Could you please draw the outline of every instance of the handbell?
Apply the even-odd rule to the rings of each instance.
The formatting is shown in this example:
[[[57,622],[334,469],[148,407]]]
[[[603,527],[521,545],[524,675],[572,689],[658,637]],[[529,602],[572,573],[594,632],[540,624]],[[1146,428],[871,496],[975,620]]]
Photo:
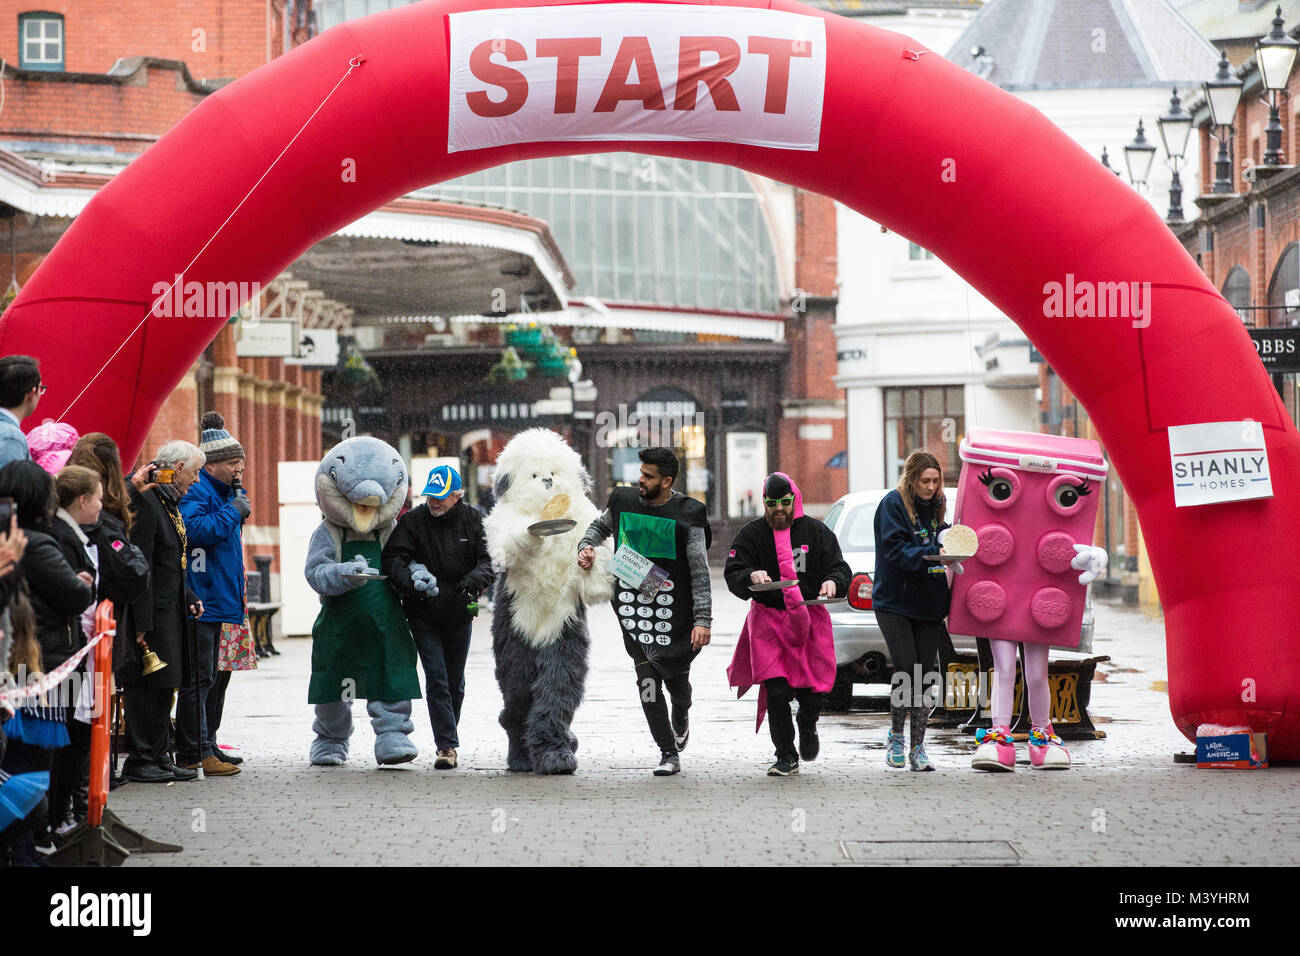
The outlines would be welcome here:
[[[143,645],[145,652],[142,659],[142,675],[147,676],[167,667],[167,663],[161,660],[156,653],[149,649],[147,643]]]

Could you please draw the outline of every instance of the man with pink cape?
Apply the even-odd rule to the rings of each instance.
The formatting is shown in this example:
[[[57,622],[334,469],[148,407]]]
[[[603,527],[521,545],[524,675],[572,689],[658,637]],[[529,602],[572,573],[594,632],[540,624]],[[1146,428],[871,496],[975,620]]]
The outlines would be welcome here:
[[[728,671],[729,684],[742,696],[754,685],[759,685],[756,734],[767,713],[777,759],[767,772],[773,776],[798,775],[799,759],[814,760],[819,750],[816,724],[825,694],[835,684],[836,664],[831,619],[825,606],[810,601],[839,598],[846,593],[852,573],[832,532],[820,521],[803,514],[801,493],[789,475],[778,472],[768,476],[763,485],[764,516],[744,525],[733,543],[723,572],[728,588],[736,597],[752,601]],[[795,727],[790,704],[798,699],[799,748],[795,749]],[[772,587],[775,582],[788,582],[798,586]]]

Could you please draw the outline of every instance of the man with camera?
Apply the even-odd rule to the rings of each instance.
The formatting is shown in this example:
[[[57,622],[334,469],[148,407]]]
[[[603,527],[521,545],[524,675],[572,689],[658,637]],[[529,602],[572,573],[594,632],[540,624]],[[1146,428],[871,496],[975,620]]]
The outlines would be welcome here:
[[[207,458],[194,486],[180,504],[190,551],[187,573],[189,586],[202,600],[204,609],[197,625],[196,681],[181,690],[177,707],[177,762],[183,767],[202,766],[206,777],[239,774],[242,758],[219,750],[216,741],[231,671],[218,667],[223,631],[239,633],[246,623],[246,605],[242,527],[252,510],[240,483],[245,464],[245,452],[239,442],[225,429],[223,418],[214,411],[203,415],[200,448]]]

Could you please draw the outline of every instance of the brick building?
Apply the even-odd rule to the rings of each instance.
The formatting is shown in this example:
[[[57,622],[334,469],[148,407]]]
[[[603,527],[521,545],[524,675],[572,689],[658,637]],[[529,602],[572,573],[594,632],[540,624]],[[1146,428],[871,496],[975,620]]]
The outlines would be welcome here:
[[[680,439],[695,493],[716,499],[711,511],[722,524],[739,519],[728,484],[755,483],[728,470],[727,443],[745,435],[765,438],[765,452],[753,470],[787,469],[801,481],[810,512],[818,514],[846,490],[844,393],[833,385],[836,284],[834,203],[733,169],[632,157],[646,210],[672,210],[673,230],[647,243],[645,231],[632,230],[633,260],[600,268],[600,256],[628,241],[626,222],[604,235],[597,226],[618,216],[591,215],[551,232],[555,203],[517,191],[444,183],[392,202],[313,247],[261,293],[261,321],[298,319],[353,336],[381,366],[403,355],[420,376],[396,379],[434,410],[457,402],[448,377],[430,374],[441,358],[458,363],[462,346],[485,355],[501,346],[501,323],[520,311],[583,315],[584,326],[553,322],[565,341],[583,351],[603,403],[590,411],[690,406],[709,424]],[[171,8],[136,0],[111,5],[85,0],[54,5],[1,4],[0,213],[8,212],[14,289],[21,287],[92,195],[210,94],[315,34],[317,13],[310,0],[214,0]],[[337,433],[321,423],[331,376],[282,358],[239,357],[240,325],[226,325],[160,411],[146,443],[146,455],[170,437],[196,439],[199,414],[216,408],[249,452],[247,479],[255,509],[244,534],[249,556],[268,555],[279,575],[277,462],[316,459]],[[345,392],[332,397],[332,410],[419,455],[466,430],[437,420],[407,431],[365,417]],[[617,480],[625,463],[588,428],[574,433],[601,475],[601,488]],[[553,161],[598,177],[627,167],[612,154]],[[477,460],[489,460],[516,422],[473,450]],[[621,216],[627,198],[613,188],[593,201]],[[505,309],[480,301],[485,286],[502,293]],[[666,256],[674,261],[651,276],[643,265]]]
[[[215,90],[311,38],[314,23],[310,0],[217,0],[168,7],[142,0],[111,4],[84,0],[59,4],[0,3],[0,85],[0,218],[8,221],[11,274],[6,304],[97,191]],[[145,442],[145,457],[171,437],[197,441],[199,416],[207,409],[218,410],[248,451],[247,484],[254,511],[244,533],[248,568],[257,554],[272,557],[273,582],[278,573],[278,461],[319,458],[322,453],[322,372],[282,357],[240,357],[237,353],[238,322],[224,327],[162,408]],[[418,247],[420,275],[446,277],[460,271],[508,270],[512,277],[500,283],[515,297],[525,285],[541,287],[542,308],[564,293],[564,262],[543,224],[520,216],[426,201],[398,200],[344,229],[342,243],[370,243],[389,258],[408,241]],[[256,305],[262,322],[297,321],[304,327],[349,332],[352,310],[287,272],[265,286]],[[353,284],[365,284],[364,270],[356,269]]]
[[[1282,162],[1272,165],[1266,163],[1268,112],[1267,96],[1252,49],[1242,48],[1235,53],[1239,60],[1231,74],[1242,82],[1241,96],[1228,133],[1229,170],[1215,192],[1219,129],[1212,126],[1209,108],[1202,96],[1190,104],[1202,146],[1201,193],[1195,200],[1202,213],[1195,221],[1173,228],[1183,245],[1243,320],[1292,420],[1300,422],[1300,206],[1300,99],[1300,74],[1293,68],[1280,104]],[[1300,29],[1291,24],[1290,37],[1300,37]]]

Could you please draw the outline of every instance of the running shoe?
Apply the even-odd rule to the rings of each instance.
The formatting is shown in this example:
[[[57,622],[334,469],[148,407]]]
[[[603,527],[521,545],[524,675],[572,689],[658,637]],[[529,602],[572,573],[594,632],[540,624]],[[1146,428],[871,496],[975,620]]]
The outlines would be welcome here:
[[[906,764],[905,742],[902,734],[896,734],[889,731],[886,762],[890,768],[901,769],[905,768]]]
[[[912,746],[909,759],[911,771],[934,771],[935,767],[927,756],[923,745]]]
[[[674,775],[680,772],[680,760],[678,754],[663,752],[660,764],[653,771],[653,775],[658,776],[665,776]]]
[[[676,746],[679,753],[686,748],[689,738],[690,733],[689,728],[689,711],[684,711],[679,714],[675,710],[671,720]]]
[[[767,770],[767,775],[772,776],[791,776],[798,775],[799,771],[798,759],[780,758]]]
[[[806,728],[800,724],[799,729],[799,755],[802,760],[811,761],[815,760],[819,753],[820,745],[815,725]]]

